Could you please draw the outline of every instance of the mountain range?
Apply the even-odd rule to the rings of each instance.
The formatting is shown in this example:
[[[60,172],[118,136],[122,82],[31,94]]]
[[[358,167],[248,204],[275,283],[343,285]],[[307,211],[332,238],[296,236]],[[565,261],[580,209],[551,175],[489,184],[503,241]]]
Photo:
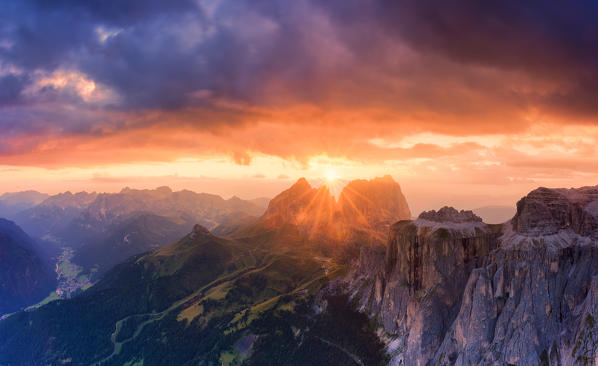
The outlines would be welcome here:
[[[472,211],[458,211],[450,207],[423,212],[414,220],[398,184],[388,177],[350,182],[336,201],[326,187],[313,188],[304,178],[271,200],[264,214],[257,218],[244,217],[209,228],[196,223],[180,240],[133,256],[109,270],[92,287],[70,299],[52,301],[38,308],[14,314],[0,321],[0,364],[19,365],[71,364],[76,365],[161,365],[165,364],[234,365],[590,365],[597,358],[598,334],[598,186],[573,189],[538,188],[518,201],[513,218],[502,224],[487,224]],[[142,216],[134,225],[145,242],[162,235],[154,216]]]
[[[126,188],[117,193],[80,192],[76,193],[67,192],[49,196],[32,191],[8,194],[0,196],[0,206],[7,208],[6,215],[32,236],[37,245],[36,254],[50,267],[55,267],[55,275],[58,279],[57,294],[52,294],[49,299],[60,297],[69,297],[81,291],[100,279],[106,271],[130,257],[176,241],[190,230],[198,222],[210,228],[231,222],[236,222],[238,218],[248,216],[256,219],[264,210],[264,199],[258,199],[253,202],[240,199],[236,197],[226,200],[220,196],[183,190],[176,192],[167,187],[160,187],[154,190],[138,190]],[[21,305],[33,305],[29,302]]]
[[[14,213],[19,212],[37,205],[50,197],[50,195],[31,190],[30,191],[26,191],[10,193],[5,193],[0,196],[0,217],[7,217]]]

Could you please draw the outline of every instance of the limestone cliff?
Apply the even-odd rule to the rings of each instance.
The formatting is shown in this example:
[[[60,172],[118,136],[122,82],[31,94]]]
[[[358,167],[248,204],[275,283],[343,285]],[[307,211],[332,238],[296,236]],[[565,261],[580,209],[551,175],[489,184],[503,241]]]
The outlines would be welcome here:
[[[504,225],[488,225],[472,213],[449,208],[423,213],[415,221],[399,221],[391,227],[386,251],[363,248],[357,268],[345,279],[344,284],[361,303],[364,310],[375,316],[384,327],[393,365],[594,365],[598,357],[598,327],[595,320],[598,315],[598,209],[598,187],[586,187],[578,189],[536,189],[518,202],[516,216]]]

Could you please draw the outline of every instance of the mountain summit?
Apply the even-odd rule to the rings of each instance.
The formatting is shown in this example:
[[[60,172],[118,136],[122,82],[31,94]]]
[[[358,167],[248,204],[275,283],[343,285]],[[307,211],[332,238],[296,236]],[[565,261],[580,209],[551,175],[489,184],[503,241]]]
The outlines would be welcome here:
[[[591,236],[598,239],[598,186],[596,187],[583,187],[575,189],[552,189],[541,187],[531,192],[517,203],[517,212],[512,221],[513,228],[517,233],[528,236],[539,235],[549,235],[565,230],[583,236]]]
[[[411,218],[411,213],[405,198],[398,183],[389,175],[368,180],[361,179],[352,181],[346,185],[339,196],[338,205],[338,209],[341,213],[344,219],[348,221],[353,225],[362,225],[386,232],[391,224],[398,220]]]
[[[326,225],[331,223],[335,210],[335,200],[326,186],[322,186],[318,189],[311,186],[305,178],[301,178],[292,186],[288,189],[282,192],[271,200],[267,209],[260,221],[266,227],[276,227],[283,224],[290,224],[300,226],[306,226],[310,227]]]
[[[344,187],[339,196],[338,203],[334,198],[327,186],[323,185],[318,188],[312,187],[305,178],[299,179],[295,184],[272,199],[265,213],[260,220],[259,225],[268,228],[279,227],[284,224],[294,225],[311,237],[341,241],[355,239],[356,232],[368,232],[372,238],[383,240],[390,225],[397,220],[409,219],[411,215],[407,202],[401,191],[399,184],[390,176],[386,176],[369,180],[353,180]]]

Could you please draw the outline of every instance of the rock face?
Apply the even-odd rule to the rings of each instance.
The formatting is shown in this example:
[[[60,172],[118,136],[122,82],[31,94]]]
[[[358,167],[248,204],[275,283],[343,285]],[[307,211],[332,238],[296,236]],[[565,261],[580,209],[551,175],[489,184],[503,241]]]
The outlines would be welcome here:
[[[278,195],[270,201],[268,208],[260,220],[263,225],[267,227],[277,227],[286,224],[294,225],[308,229],[312,233],[318,232],[330,226],[334,219],[335,209],[335,201],[327,187],[314,188],[309,184],[305,178],[301,178],[292,186]]]
[[[0,219],[0,315],[12,312],[41,300],[51,292],[56,283],[54,274],[35,253],[33,240],[11,221]]]
[[[387,332],[393,335],[388,343],[392,365],[594,365],[598,357],[598,326],[595,319],[598,315],[598,209],[598,187],[586,187],[578,189],[537,189],[518,201],[516,217],[502,225],[487,225],[473,213],[445,207],[438,211],[423,212],[415,221],[400,221],[392,226],[386,252],[363,248],[359,264],[344,283],[367,311],[376,316]]]
[[[338,242],[354,240],[360,232],[365,232],[367,237],[379,240],[387,234],[390,224],[397,220],[410,218],[409,208],[398,184],[389,176],[368,180],[355,180],[346,185],[341,193],[337,202],[326,186],[315,188],[310,185],[305,178],[299,179],[294,185],[271,200],[265,213],[257,224],[269,228],[273,228],[288,224],[296,226],[312,238],[322,238]]]
[[[530,236],[555,234],[562,230],[570,230],[576,234],[598,238],[598,187],[585,187],[578,189],[557,189],[539,188],[533,191],[517,203],[517,213],[512,222],[514,231],[520,234]]]
[[[370,180],[354,180],[345,186],[340,195],[338,201],[338,210],[343,218],[345,218],[352,226],[363,226],[383,230],[387,230],[392,223],[399,219],[409,219],[411,215],[408,205],[402,193],[399,185],[395,182],[391,176],[388,175]]]
[[[386,253],[374,253],[366,248],[362,249],[360,265],[350,278],[349,283],[354,295],[358,297],[364,308],[376,315],[386,331],[397,336],[392,350],[395,354],[394,363],[410,365],[425,364],[425,360],[433,358],[450,326],[450,321],[458,311],[462,291],[472,270],[482,264],[485,256],[497,246],[498,231],[496,227],[487,225],[469,211],[457,211],[451,208],[444,208],[438,211],[423,212],[415,221],[406,220],[398,222],[391,227]],[[440,221],[449,218],[447,222]]]

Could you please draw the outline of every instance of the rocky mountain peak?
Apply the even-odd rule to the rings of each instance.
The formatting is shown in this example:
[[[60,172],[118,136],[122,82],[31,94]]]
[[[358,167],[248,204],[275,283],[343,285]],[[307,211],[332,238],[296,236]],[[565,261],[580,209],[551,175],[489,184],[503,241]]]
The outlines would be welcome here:
[[[517,203],[517,212],[511,222],[515,233],[529,236],[552,235],[564,230],[584,236],[598,237],[598,186],[594,187],[584,187],[576,189],[552,189],[541,187],[531,192]]]
[[[277,227],[283,224],[289,224],[301,226],[306,226],[308,230],[315,226],[323,226],[328,222],[331,217],[335,203],[334,198],[327,189],[320,189],[314,188],[309,184],[305,178],[301,178],[292,186],[271,200],[266,211],[260,221],[263,226],[268,227]]]
[[[438,210],[439,211],[434,210],[426,211],[422,212],[417,218],[420,219],[437,222],[463,223],[470,222],[482,222],[482,219],[469,210],[463,210],[459,211],[452,207],[445,206]]]
[[[344,240],[356,230],[371,231],[375,234],[379,233],[381,237],[385,237],[391,224],[398,220],[411,218],[408,205],[397,182],[389,176],[369,180],[355,180],[348,183],[342,191],[337,203],[326,184],[314,189],[305,178],[299,179],[295,184],[272,199],[266,212],[260,220],[261,224],[267,227],[275,227],[282,224],[290,224],[301,226],[311,234],[315,233],[331,237],[336,240]]]
[[[195,224],[191,233],[191,237],[194,238],[211,234],[209,230],[203,226],[199,224]]]
[[[369,180],[360,179],[351,181],[344,188],[339,196],[338,209],[344,217],[355,223],[365,224],[372,227],[387,227],[396,221],[402,219],[409,219],[411,215],[408,205],[399,185],[390,175]]]
[[[54,206],[62,208],[73,207],[81,208],[89,204],[99,195],[95,192],[90,193],[82,191],[74,194],[69,191],[61,193],[51,196],[45,200],[39,205],[44,206]]]
[[[305,178],[300,178],[288,189],[280,193],[277,197],[285,197],[300,196],[306,194],[315,190],[309,183]]]

